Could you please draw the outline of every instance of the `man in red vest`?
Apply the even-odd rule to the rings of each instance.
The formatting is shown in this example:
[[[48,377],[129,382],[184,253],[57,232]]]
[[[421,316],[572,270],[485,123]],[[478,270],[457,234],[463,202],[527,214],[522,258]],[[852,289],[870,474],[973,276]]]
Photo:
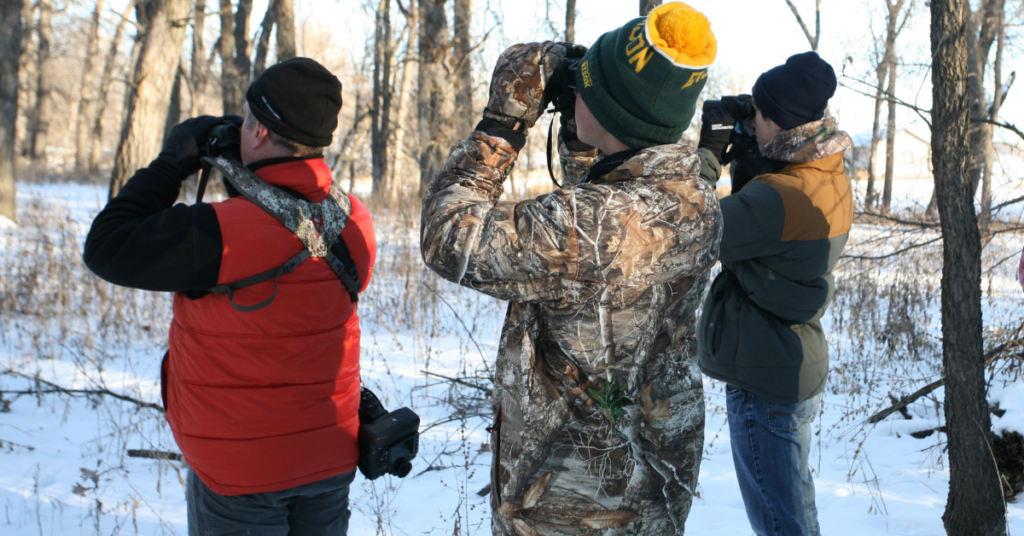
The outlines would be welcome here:
[[[225,122],[224,118],[198,117],[173,127],[158,158],[134,176],[96,218],[86,241],[84,259],[89,268],[103,279],[122,286],[175,293],[168,353],[162,366],[162,388],[167,420],[190,469],[187,488],[189,534],[312,535],[345,535],[349,521],[348,492],[358,460],[359,354],[360,329],[355,300],[323,256],[315,254],[279,277],[222,294],[217,289],[282,266],[310,247],[269,212],[229,188],[236,195],[220,203],[175,204],[183,180],[200,169],[200,151],[212,126]],[[375,240],[368,209],[354,197],[345,193],[331,198],[332,174],[323,157],[323,149],[331,143],[341,105],[341,82],[323,66],[308,58],[295,58],[270,67],[248,89],[241,131],[240,161],[261,180],[306,206],[327,204],[345,207],[339,241],[358,277],[358,291],[368,285],[375,256]],[[245,313],[245,305],[262,303],[273,297],[268,305]],[[319,232],[322,221],[312,221]]]

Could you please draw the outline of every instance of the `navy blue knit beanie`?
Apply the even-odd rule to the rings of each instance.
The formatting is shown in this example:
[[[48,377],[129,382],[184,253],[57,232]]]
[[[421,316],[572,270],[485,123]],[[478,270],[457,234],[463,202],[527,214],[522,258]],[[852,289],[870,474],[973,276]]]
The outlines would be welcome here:
[[[762,114],[772,120],[783,129],[788,130],[809,122],[822,119],[829,99],[834,95],[837,85],[836,77],[832,67],[814,51],[790,56],[784,65],[777,66],[762,74],[755,83],[752,92],[757,107],[761,110]]]

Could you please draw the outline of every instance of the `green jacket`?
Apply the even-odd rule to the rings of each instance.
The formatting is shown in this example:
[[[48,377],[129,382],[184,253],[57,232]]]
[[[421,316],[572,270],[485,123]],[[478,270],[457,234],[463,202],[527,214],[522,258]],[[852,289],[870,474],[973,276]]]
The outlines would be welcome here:
[[[820,321],[833,296],[835,286],[832,272],[845,245],[852,224],[853,196],[850,181],[843,171],[843,153],[852,143],[844,132],[837,132],[834,118],[800,126],[780,134],[762,151],[768,158],[790,163],[777,172],[758,176],[737,193],[720,200],[725,227],[719,256],[723,269],[710,288],[697,329],[700,366],[704,374],[749,391],[769,401],[788,404],[804,401],[823,391],[828,373],[828,346]]]

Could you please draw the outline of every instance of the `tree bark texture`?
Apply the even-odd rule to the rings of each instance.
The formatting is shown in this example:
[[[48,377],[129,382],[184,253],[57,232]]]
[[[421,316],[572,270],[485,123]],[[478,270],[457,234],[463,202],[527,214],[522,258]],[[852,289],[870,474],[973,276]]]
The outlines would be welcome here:
[[[982,0],[977,11],[969,14],[968,27],[968,86],[971,118],[989,118],[989,102],[985,88],[986,71],[991,47],[997,39],[1000,27],[1004,25],[1005,17],[1004,10],[1005,0]],[[976,192],[984,179],[990,176],[993,149],[992,140],[994,129],[991,124],[973,121],[970,127],[970,158],[969,173],[971,178],[972,192]],[[990,186],[984,185],[981,212],[987,214],[991,199],[986,199],[984,192],[990,190]]]
[[[375,18],[374,48],[373,57],[373,93],[371,107],[371,150],[372,172],[372,192],[375,197],[383,197],[388,191],[390,154],[391,124],[392,76],[394,49],[391,35],[390,0],[379,0]]]
[[[235,106],[232,112],[224,112],[241,115],[246,91],[251,81],[251,70],[249,28],[249,21],[252,9],[252,0],[239,0],[234,20],[234,38],[235,50],[234,54],[232,76],[230,80],[232,87]]]
[[[887,214],[890,210],[894,175],[895,153],[896,123],[896,109],[897,105],[895,95],[899,60],[896,49],[896,42],[898,37],[910,16],[910,8],[900,24],[899,17],[906,0],[886,0],[886,32],[883,62],[884,67],[887,71],[888,83],[886,90],[886,97],[888,113],[886,131],[886,156],[882,203],[881,210]]]
[[[566,19],[565,42],[575,43],[575,31],[576,9],[576,0],[566,0]]]
[[[235,53],[234,22],[232,11],[232,0],[219,0],[220,33],[218,51],[221,61],[221,70],[222,108],[224,114],[232,114],[241,111],[242,103],[236,100],[235,81],[236,77],[234,58]]]
[[[879,136],[881,111],[884,100],[883,86],[885,83],[888,70],[883,58],[876,68],[876,73],[877,81],[873,115],[872,136],[868,164],[868,181],[866,190],[865,209],[870,210],[874,208],[876,195],[875,188],[876,175],[875,170],[877,159],[877,151],[880,141]]]
[[[662,3],[661,0],[640,0],[639,5],[639,12],[640,16],[646,16],[654,9]]]
[[[179,67],[174,78],[170,96],[164,130],[161,140],[166,138],[171,129],[181,120],[182,104],[182,91],[183,71],[179,62]]]
[[[261,22],[259,36],[256,45],[256,56],[253,68],[253,78],[259,77],[267,67],[266,63],[269,52],[270,39],[273,27],[276,21],[277,12],[275,8],[278,0],[270,0],[263,21]]]
[[[137,18],[146,22],[138,57],[132,73],[132,86],[129,90],[127,112],[111,176],[109,198],[116,196],[123,184],[140,167],[145,165],[159,153],[171,98],[171,92],[179,67],[186,26],[182,23],[188,16],[192,8],[190,0],[147,0],[136,10],[142,14]]]
[[[36,56],[38,39],[34,39],[36,24],[36,3],[31,0],[23,0],[21,18],[24,24],[22,34],[22,50],[18,65],[19,87],[19,115],[16,127],[17,131],[17,154],[25,157],[30,156],[32,139],[32,126],[34,119],[36,92],[36,84],[38,80]]]
[[[92,133],[92,125],[96,111],[98,98],[99,28],[103,8],[105,4],[104,0],[96,0],[96,6],[89,23],[86,49],[85,53],[81,83],[80,102],[76,116],[75,127],[75,172],[79,174],[86,174],[89,170],[89,151],[90,145],[89,138]]]
[[[297,56],[296,47],[294,5],[294,0],[275,0],[276,7],[275,14],[277,28],[276,41],[276,58],[278,62],[293,58]]]
[[[204,41],[205,18],[206,0],[196,0],[193,12],[192,54],[190,74],[191,102],[189,115],[193,117],[207,114],[206,94],[209,77],[209,68]]]
[[[55,66],[49,50],[52,37],[52,15],[53,11],[52,0],[38,0],[39,17],[37,29],[38,40],[37,57],[37,64],[36,105],[33,117],[31,151],[31,156],[35,165],[44,167],[46,163],[46,148],[53,106],[52,100],[54,91]]]
[[[129,14],[134,10],[137,0],[130,0],[117,26],[104,62],[104,67],[101,74],[98,108],[95,115],[92,128],[91,145],[89,164],[89,172],[94,173],[98,169],[102,153],[102,143],[104,131],[104,119],[108,103],[108,93],[114,78],[114,71],[120,45],[128,19]]]
[[[409,110],[410,93],[409,88],[416,76],[416,55],[418,47],[418,11],[413,3],[409,9],[401,9],[406,21],[404,36],[404,50],[401,56],[401,68],[398,77],[398,85],[393,94],[393,114],[395,127],[392,142],[389,184],[389,195],[391,199],[397,199],[400,192],[403,188],[407,174],[402,173],[403,161],[399,156],[407,154],[405,142],[410,134],[415,138],[418,133],[415,128],[409,128],[402,125],[416,125],[416,115]]]
[[[1005,44],[1005,30],[1006,26],[1004,4],[999,7],[999,21],[996,40],[996,54],[993,64],[993,77],[995,85],[992,103],[987,111],[988,120],[998,121],[1003,99],[1002,61]],[[985,223],[990,219],[994,151],[992,134],[994,134],[991,123],[989,125],[990,129],[984,149],[984,170],[982,180],[981,210]]]
[[[898,67],[894,50],[892,59],[888,64],[887,110],[888,114],[886,128],[886,156],[882,203],[882,210],[885,214],[890,212],[894,174],[896,130],[896,112],[897,104],[895,99],[896,81]]]
[[[453,98],[447,74],[448,67],[445,63],[450,55],[451,43],[445,9],[447,0],[419,0],[419,57],[420,61],[418,77],[418,120],[420,144],[420,194],[422,195],[434,174],[442,169],[454,137],[452,133]]]
[[[16,127],[18,112],[18,91],[19,87],[18,70],[23,41],[22,0],[6,0],[0,3],[0,216],[16,221],[15,187]]]
[[[470,34],[472,7],[472,0],[454,0],[453,21],[453,57],[455,77],[452,84],[456,86],[457,95],[455,102],[455,120],[454,131],[460,133],[471,132],[476,123],[473,105],[473,92],[474,88],[471,55],[473,49]]]
[[[968,169],[968,145],[969,109],[967,83],[967,0],[931,0],[931,36],[933,98],[932,125],[932,161],[943,240],[943,264],[941,297],[944,375],[946,379],[944,410],[947,428],[950,471],[950,488],[943,520],[948,535],[1000,536],[1006,533],[1003,498],[998,472],[987,441],[990,425],[985,389],[981,300],[981,245]]]

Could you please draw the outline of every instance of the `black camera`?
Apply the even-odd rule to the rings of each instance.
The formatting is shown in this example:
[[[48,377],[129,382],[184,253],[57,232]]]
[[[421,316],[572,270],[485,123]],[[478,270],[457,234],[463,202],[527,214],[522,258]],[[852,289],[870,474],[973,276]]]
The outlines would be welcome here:
[[[358,466],[363,475],[370,480],[374,480],[387,473],[403,478],[408,475],[412,468],[412,461],[418,453],[419,437],[418,430],[420,419],[410,408],[403,408],[390,412],[385,409],[376,395],[364,387],[361,391],[361,398],[359,412],[360,424],[358,440],[360,451]]]
[[[200,148],[201,157],[217,157],[227,152],[240,161],[240,153],[241,133],[240,126],[237,116],[233,117],[227,116],[222,119],[222,122],[212,127],[207,134],[207,140],[203,147]]]
[[[752,124],[755,113],[755,109],[750,95],[741,95],[737,96],[725,96],[718,100],[707,100],[704,105],[705,110],[717,108],[734,118],[735,122],[730,138],[730,147],[721,160],[721,164],[725,165],[744,156],[755,154],[758,150],[758,142]]]
[[[549,80],[547,88],[549,100],[553,105],[553,111],[561,114],[565,122],[574,119],[575,105],[576,73],[583,55],[579,53],[579,57],[566,57],[558,69]]]

